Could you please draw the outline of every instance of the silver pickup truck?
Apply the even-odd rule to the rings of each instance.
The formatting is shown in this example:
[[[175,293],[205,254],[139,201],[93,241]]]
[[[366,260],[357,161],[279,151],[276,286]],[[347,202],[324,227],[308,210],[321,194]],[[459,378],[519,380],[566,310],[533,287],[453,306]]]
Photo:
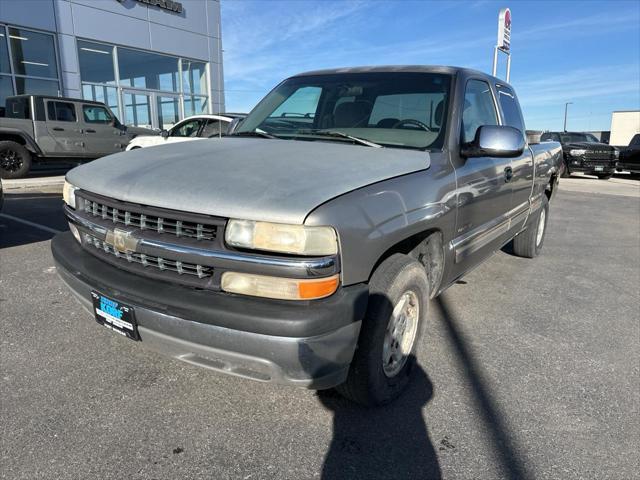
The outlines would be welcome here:
[[[7,98],[0,119],[0,178],[20,178],[27,174],[33,162],[53,161],[78,162],[97,158],[124,150],[130,141],[138,135],[158,135],[153,131],[145,128],[125,126],[121,124],[111,110],[103,103],[78,99],[32,95],[20,95]]]
[[[476,71],[451,67],[407,66],[353,68],[310,72],[286,79],[263,99],[229,137],[116,154],[68,172],[64,193],[65,211],[72,231],[55,236],[51,246],[59,275],[100,325],[186,362],[241,377],[318,389],[336,387],[344,396],[368,406],[388,402],[397,396],[409,381],[419,336],[430,314],[428,301],[510,241],[517,256],[536,257],[543,246],[551,199],[556,191],[563,150],[558,143],[533,144],[528,140],[515,91],[503,81]]]

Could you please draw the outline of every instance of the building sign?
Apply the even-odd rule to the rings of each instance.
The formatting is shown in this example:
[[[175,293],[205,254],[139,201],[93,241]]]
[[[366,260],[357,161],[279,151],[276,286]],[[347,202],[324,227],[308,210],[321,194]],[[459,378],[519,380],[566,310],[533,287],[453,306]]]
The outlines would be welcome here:
[[[183,12],[183,7],[181,3],[177,1],[169,0],[133,0],[135,1],[152,6],[156,6],[167,11],[172,12],[179,13],[179,14]],[[124,0],[116,0],[123,4]]]
[[[509,8],[505,8],[500,11],[499,16],[498,33],[497,48],[505,52],[510,52],[511,21],[511,14]]]

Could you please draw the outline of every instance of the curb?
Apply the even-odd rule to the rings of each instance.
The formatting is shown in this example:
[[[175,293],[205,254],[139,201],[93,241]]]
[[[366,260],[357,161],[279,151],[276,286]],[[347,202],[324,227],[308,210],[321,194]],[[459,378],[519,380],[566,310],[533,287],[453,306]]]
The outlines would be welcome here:
[[[37,178],[10,179],[2,180],[2,187],[5,192],[14,190],[37,189],[55,187],[62,187],[64,183],[64,175],[60,176]]]

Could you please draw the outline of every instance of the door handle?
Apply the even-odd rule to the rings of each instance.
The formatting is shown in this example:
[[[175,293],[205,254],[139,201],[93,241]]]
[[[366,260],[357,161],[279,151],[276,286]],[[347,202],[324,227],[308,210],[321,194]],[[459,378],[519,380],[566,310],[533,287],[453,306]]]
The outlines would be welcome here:
[[[56,131],[64,131],[64,128],[58,127],[53,127],[53,130]]]
[[[85,129],[85,132],[88,133],[95,133],[97,132],[93,129]]]
[[[504,172],[505,182],[510,182],[513,176],[513,172],[512,167],[508,166],[506,168],[505,166]]]

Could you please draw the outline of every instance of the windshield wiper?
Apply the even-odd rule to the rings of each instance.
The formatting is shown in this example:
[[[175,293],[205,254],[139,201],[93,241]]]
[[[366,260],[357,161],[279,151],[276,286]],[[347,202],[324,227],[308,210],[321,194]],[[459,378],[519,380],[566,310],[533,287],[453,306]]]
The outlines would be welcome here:
[[[233,136],[257,137],[273,139],[277,138],[279,138],[275,136],[262,131],[258,131],[254,130],[255,131],[245,131],[235,132],[230,135]]]
[[[295,132],[301,134],[308,134],[320,136],[342,138],[349,139],[359,144],[375,148],[385,148],[381,145],[362,138],[346,134],[346,133],[338,131],[326,130],[302,129]]]

